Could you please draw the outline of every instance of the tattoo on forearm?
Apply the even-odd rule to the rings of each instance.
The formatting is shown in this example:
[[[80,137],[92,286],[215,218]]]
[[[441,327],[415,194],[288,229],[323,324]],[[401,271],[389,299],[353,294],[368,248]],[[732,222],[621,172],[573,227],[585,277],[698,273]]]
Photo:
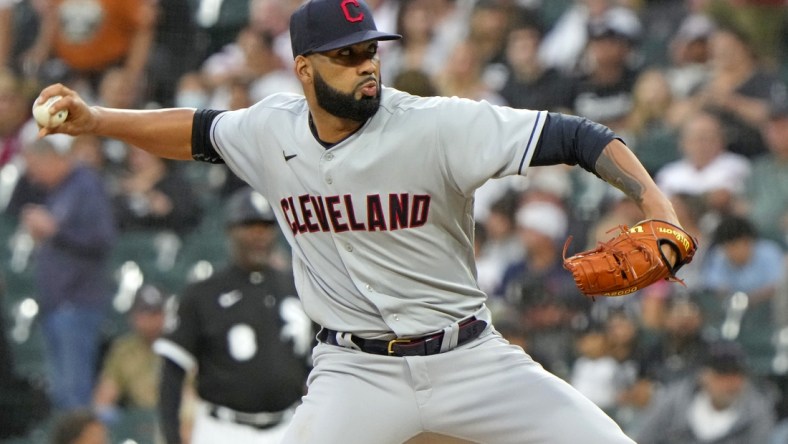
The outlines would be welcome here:
[[[623,169],[609,153],[603,152],[599,157],[595,165],[596,171],[603,179],[623,192],[637,203],[641,202],[646,187],[634,177]]]

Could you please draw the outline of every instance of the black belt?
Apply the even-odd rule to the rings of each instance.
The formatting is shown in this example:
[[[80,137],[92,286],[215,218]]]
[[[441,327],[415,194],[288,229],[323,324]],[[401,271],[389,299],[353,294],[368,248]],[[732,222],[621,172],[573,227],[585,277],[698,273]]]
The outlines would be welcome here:
[[[437,333],[420,337],[400,338],[389,340],[366,339],[355,336],[350,336],[350,340],[362,351],[373,354],[395,356],[423,356],[437,354],[441,352],[442,341],[445,333],[442,331]],[[462,345],[479,336],[488,324],[484,321],[472,317],[459,323],[459,329],[457,346]],[[329,345],[342,346],[336,339],[338,334],[344,334],[334,330],[322,328],[317,336],[318,340]]]
[[[228,421],[262,430],[271,428],[281,423],[287,411],[251,413],[238,411],[223,406],[212,404],[208,404],[208,414],[212,417],[221,420]]]

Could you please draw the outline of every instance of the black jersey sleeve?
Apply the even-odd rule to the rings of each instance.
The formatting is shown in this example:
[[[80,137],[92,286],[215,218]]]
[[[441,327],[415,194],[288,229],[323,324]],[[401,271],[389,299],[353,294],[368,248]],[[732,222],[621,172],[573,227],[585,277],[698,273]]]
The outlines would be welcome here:
[[[186,362],[195,363],[199,338],[200,338],[200,311],[198,299],[193,292],[193,287],[188,287],[178,299],[177,312],[175,318],[168,326],[160,342],[175,344],[175,348],[159,349],[161,354],[177,363],[186,370],[190,369],[191,365],[185,365],[183,352],[187,353]]]
[[[578,165],[595,174],[595,164],[603,149],[613,140],[618,138],[614,132],[605,126],[581,117],[552,112],[547,115],[540,139],[535,150],[531,165],[539,166],[559,164]]]
[[[217,116],[225,111],[212,110],[208,109],[201,109],[196,111],[193,118],[192,133],[192,157],[194,160],[218,164],[224,163],[224,161],[214,148],[211,139],[211,126],[213,121]]]
[[[167,444],[181,444],[179,412],[181,404],[183,383],[185,378],[185,370],[171,360],[164,358],[160,375],[158,413],[161,426],[161,430]]]

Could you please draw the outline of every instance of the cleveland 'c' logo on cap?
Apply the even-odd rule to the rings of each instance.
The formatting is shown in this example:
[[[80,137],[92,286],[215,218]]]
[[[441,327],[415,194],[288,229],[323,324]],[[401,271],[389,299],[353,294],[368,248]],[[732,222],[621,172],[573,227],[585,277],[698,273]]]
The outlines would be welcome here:
[[[341,4],[342,9],[345,17],[349,22],[358,22],[363,20],[364,16],[363,12],[359,12],[358,15],[353,15],[349,9],[348,5],[351,4],[355,6],[356,8],[360,8],[359,2],[356,0],[343,0]]]

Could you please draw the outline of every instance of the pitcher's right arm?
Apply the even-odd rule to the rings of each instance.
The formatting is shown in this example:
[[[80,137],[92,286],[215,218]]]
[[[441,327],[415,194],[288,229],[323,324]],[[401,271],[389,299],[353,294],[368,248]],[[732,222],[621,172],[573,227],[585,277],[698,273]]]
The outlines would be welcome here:
[[[150,152],[155,155],[166,158],[180,160],[192,160],[192,150],[191,146],[193,118],[196,110],[191,108],[176,108],[152,110],[135,110],[108,108],[87,105],[77,93],[61,84],[55,84],[44,88],[35,103],[44,103],[48,98],[60,95],[62,98],[54,103],[49,111],[53,114],[64,109],[68,110],[68,116],[65,122],[54,128],[41,128],[39,135],[62,133],[72,135],[89,134],[116,139]]]

